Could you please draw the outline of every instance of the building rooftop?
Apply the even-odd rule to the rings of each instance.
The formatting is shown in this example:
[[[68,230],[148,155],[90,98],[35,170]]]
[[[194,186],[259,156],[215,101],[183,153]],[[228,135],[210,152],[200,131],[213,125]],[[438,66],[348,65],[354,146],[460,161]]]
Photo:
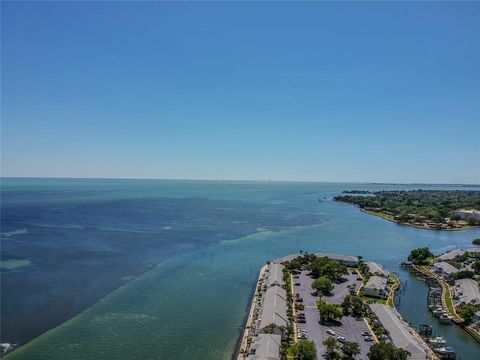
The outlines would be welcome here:
[[[248,359],[255,360],[280,360],[281,335],[271,334],[260,334],[253,338],[253,342],[249,349],[254,352],[248,356]]]
[[[287,327],[288,323],[287,312],[287,300],[286,291],[279,286],[272,286],[267,289],[264,296],[264,301],[262,307],[261,314],[261,318],[260,329],[262,329],[270,324],[274,324],[279,327]]]
[[[458,249],[451,251],[444,254],[438,257],[438,259],[443,261],[446,260],[452,260],[456,258],[456,257],[463,256],[465,253],[466,252],[462,249]]]
[[[473,253],[480,252],[480,248],[471,248],[469,249],[455,249],[437,257],[437,259],[441,260],[442,261],[455,259],[457,257],[462,256],[467,253]]]
[[[382,304],[375,303],[369,305],[371,310],[373,311],[378,318],[385,329],[389,332],[389,336],[392,342],[395,347],[405,349],[411,353],[410,360],[425,360],[427,356],[428,348],[426,344],[418,337],[414,335],[413,331],[401,317],[399,313],[394,309]]]
[[[469,303],[473,301],[478,304],[480,304],[480,291],[478,283],[472,279],[462,279],[455,281],[455,288],[460,302],[465,304]]]
[[[370,261],[371,262],[367,262],[368,269],[370,274],[379,276],[388,277],[389,276],[389,272],[385,270],[383,266],[377,263]]]
[[[293,260],[300,256],[302,256],[302,254],[298,253],[294,253],[296,254],[291,254],[284,257],[273,260],[272,263],[281,263]]]
[[[480,213],[480,210],[474,209],[459,209],[455,210],[456,213],[460,213],[473,214]]]
[[[356,263],[359,261],[358,257],[349,255],[345,255],[332,253],[316,253],[314,254],[318,257],[326,257],[332,260],[341,261],[351,262]]]
[[[281,286],[284,284],[283,277],[283,272],[284,266],[280,264],[276,263],[272,263],[268,268],[267,285],[268,286],[272,286],[276,285]]]
[[[367,282],[365,286],[365,288],[373,289],[384,290],[387,286],[387,280],[383,277],[375,276],[371,276]]]
[[[356,263],[359,261],[359,258],[355,256],[338,254],[332,253],[313,253],[318,257],[326,257],[332,260],[338,261],[342,261]],[[305,254],[296,253],[295,254],[291,254],[281,258],[271,261],[274,263],[280,263],[293,260],[294,259],[300,256],[302,256]]]
[[[434,267],[440,270],[449,275],[461,271],[452,265],[446,262],[442,262],[444,261],[440,262],[437,262],[433,264]]]

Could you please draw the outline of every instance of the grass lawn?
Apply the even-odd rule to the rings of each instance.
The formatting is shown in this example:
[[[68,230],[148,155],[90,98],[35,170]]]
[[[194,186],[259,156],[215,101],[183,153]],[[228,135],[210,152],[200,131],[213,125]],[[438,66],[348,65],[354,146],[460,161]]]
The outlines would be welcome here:
[[[447,308],[448,312],[452,315],[456,314],[454,312],[454,310],[453,303],[450,291],[450,290],[447,286],[447,290],[445,292],[445,301]]]
[[[432,267],[431,265],[419,265],[418,267],[425,271],[431,271]]]
[[[396,290],[399,286],[400,285],[400,281],[397,277],[392,274],[391,274],[389,279],[395,283],[391,286],[389,296],[386,303],[389,307],[393,308],[395,307],[394,302],[394,295]]]
[[[363,295],[364,296],[360,296],[359,298],[366,303],[371,302],[379,303],[382,304],[386,305],[387,304],[387,300],[373,297],[371,297]]]

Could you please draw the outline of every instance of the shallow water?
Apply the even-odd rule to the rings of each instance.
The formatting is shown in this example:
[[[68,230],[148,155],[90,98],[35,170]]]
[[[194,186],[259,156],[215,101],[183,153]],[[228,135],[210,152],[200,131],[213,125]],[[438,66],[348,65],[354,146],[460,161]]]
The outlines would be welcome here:
[[[478,229],[459,232],[442,232],[416,229],[391,223],[364,213],[351,206],[330,201],[331,197],[347,189],[387,189],[400,187],[382,185],[291,183],[93,180],[9,180],[2,185],[2,195],[7,194],[6,209],[2,203],[2,213],[15,213],[14,224],[9,223],[5,230],[2,215],[2,233],[24,229],[28,232],[15,235],[2,236],[2,245],[15,239],[8,249],[19,258],[32,260],[32,265],[15,274],[32,280],[32,290],[36,282],[57,273],[50,263],[68,251],[68,258],[61,265],[62,269],[72,269],[61,274],[57,284],[69,279],[75,286],[66,287],[72,294],[65,297],[63,286],[50,286],[52,293],[38,294],[2,285],[2,292],[13,299],[26,299],[37,307],[52,296],[61,303],[83,295],[85,285],[94,289],[87,298],[95,305],[88,307],[87,302],[64,313],[63,320],[86,308],[84,312],[32,341],[10,355],[8,359],[85,359],[227,359],[231,357],[242,326],[258,270],[265,261],[297,251],[329,251],[355,255],[381,262],[391,270],[398,270],[398,264],[415,247],[428,245],[436,252],[469,244],[480,233]],[[462,346],[462,359],[475,359],[480,349],[477,344],[467,340]],[[413,322],[417,322],[408,302],[405,292],[400,310]],[[50,209],[50,217],[28,215],[32,205]],[[42,262],[32,255],[32,249],[43,254],[53,251],[57,255]],[[413,291],[412,305],[417,301],[425,305],[422,291]],[[36,312],[29,312],[25,301],[23,321],[29,321]],[[462,337],[461,330],[452,326],[453,335]],[[442,188],[421,185],[400,188]],[[16,312],[8,314],[14,320]],[[2,319],[5,305],[2,301]],[[77,274],[81,268],[85,275]]]

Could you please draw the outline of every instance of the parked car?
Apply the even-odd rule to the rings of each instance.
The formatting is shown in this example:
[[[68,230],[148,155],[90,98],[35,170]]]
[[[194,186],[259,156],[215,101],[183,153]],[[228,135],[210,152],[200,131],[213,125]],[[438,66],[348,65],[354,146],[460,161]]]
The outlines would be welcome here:
[[[301,283],[297,282],[293,284],[296,286],[300,286],[300,284]]]
[[[337,339],[340,343],[344,343],[346,342],[346,338],[342,336],[338,336],[340,337],[337,337]]]
[[[302,301],[303,303],[303,298],[299,297],[296,299],[296,301],[301,303]]]
[[[296,279],[300,278],[299,277],[299,275],[294,275],[293,277]]]
[[[335,336],[336,334],[333,330],[329,329],[325,332],[330,335]]]
[[[364,339],[364,341],[369,342],[375,341],[373,340],[375,339],[371,336],[365,336]]]
[[[370,336],[371,335],[369,331],[364,331],[360,334],[363,336]]]
[[[302,329],[303,330],[298,330],[297,333],[297,338],[302,339],[306,339],[308,338],[308,334],[307,331]]]

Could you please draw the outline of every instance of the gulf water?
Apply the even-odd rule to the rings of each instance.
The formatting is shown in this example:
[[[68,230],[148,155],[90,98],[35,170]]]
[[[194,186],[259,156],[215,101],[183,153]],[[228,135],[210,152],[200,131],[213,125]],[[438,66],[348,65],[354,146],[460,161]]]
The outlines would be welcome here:
[[[2,341],[17,342],[24,345],[9,355],[7,359],[229,359],[234,352],[244,321],[259,268],[268,260],[298,251],[325,251],[356,255],[385,264],[389,270],[400,271],[398,265],[414,247],[427,246],[436,252],[470,245],[473,238],[480,237],[479,229],[456,232],[422,230],[395,224],[364,213],[352,206],[331,201],[332,197],[347,189],[454,189],[454,186],[252,182],[138,180],[32,179],[4,179],[2,183],[2,260],[22,260],[16,268],[2,269],[1,291]],[[425,320],[426,288],[424,284],[401,272],[402,281],[408,280],[399,308],[408,320],[415,324]],[[455,348],[462,359],[478,359],[480,346],[459,328],[451,325],[448,329],[436,328]]]

